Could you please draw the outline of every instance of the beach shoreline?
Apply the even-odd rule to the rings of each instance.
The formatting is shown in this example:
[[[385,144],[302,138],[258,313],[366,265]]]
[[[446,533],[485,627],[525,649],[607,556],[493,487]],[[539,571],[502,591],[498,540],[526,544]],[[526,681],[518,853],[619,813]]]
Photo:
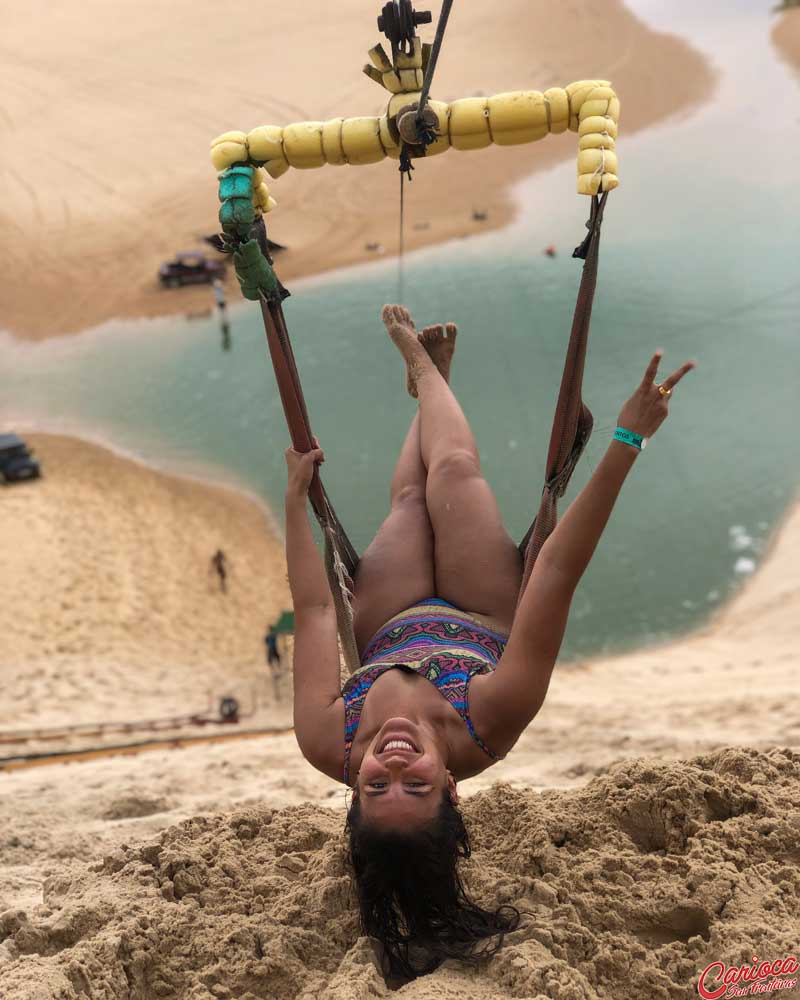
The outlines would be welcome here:
[[[360,72],[368,48],[377,40],[360,2],[347,0],[337,8],[336,46],[331,44],[326,7],[287,11],[280,40],[254,38],[243,7],[226,13],[225,60],[219,60],[219,40],[206,30],[196,3],[187,22],[184,2],[140,12],[144,30],[135,54],[114,42],[128,20],[123,10],[110,17],[102,0],[90,0],[80,18],[44,11],[44,0],[16,7],[7,25],[8,45],[34,46],[36,58],[23,67],[11,61],[0,78],[7,96],[4,132],[9,148],[26,148],[25,171],[7,169],[0,181],[5,283],[0,326],[17,337],[36,340],[90,329],[109,319],[195,313],[212,305],[208,286],[161,291],[155,278],[159,263],[216,229],[216,186],[207,151],[214,134],[230,129],[346,114],[380,113],[382,97]],[[714,76],[705,58],[679,38],[653,31],[615,0],[599,14],[588,0],[573,0],[555,10],[543,1],[512,0],[507,18],[491,18],[478,5],[461,8],[448,29],[448,52],[472,51],[479,36],[480,59],[444,58],[437,73],[435,96],[445,99],[526,87],[544,88],[583,78],[610,78],[623,99],[621,137],[689,111],[711,94]],[[370,168],[325,167],[310,176],[295,169],[272,185],[279,208],[268,217],[271,235],[291,248],[276,261],[284,282],[376,258],[365,245],[379,242],[389,257],[397,250],[397,165],[388,161]],[[418,167],[409,200],[406,246],[409,251],[502,227],[514,218],[513,185],[531,173],[577,155],[572,133],[528,147],[493,148],[465,155],[454,150]],[[152,101],[177,110],[170,117],[168,168],[153,155],[164,147],[164,128],[152,115]],[[303,50],[316,63],[318,74],[299,73],[286,37],[302,38]],[[30,89],[41,95],[42,116],[35,130],[29,129],[24,103]],[[266,64],[283,98],[262,94]],[[35,26],[45,15],[58,22],[50,32],[36,34]],[[115,60],[96,59],[99,34]],[[93,73],[85,74],[81,55],[93,52]],[[77,99],[66,106],[60,96],[72,89]],[[231,273],[227,281],[231,298],[239,293]],[[321,96],[318,78],[331,80],[331,87]],[[164,39],[181,37],[178,53]],[[487,215],[485,222],[472,218],[476,208]],[[199,86],[195,66],[205,67]],[[563,197],[576,197],[572,184]]]

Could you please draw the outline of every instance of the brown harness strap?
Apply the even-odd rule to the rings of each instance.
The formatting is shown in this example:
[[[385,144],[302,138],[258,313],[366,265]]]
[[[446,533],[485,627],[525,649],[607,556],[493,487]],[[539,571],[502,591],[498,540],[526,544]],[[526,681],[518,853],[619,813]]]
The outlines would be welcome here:
[[[593,302],[597,278],[601,225],[608,192],[599,197],[593,195],[590,218],[587,223],[588,234],[572,256],[585,259],[582,274],[549,445],[546,469],[546,478],[538,513],[520,545],[525,562],[520,600],[539,553],[557,523],[557,500],[564,495],[572,474],[591,433],[593,422],[592,414],[582,400],[582,383]]]
[[[316,468],[309,491],[309,499],[323,534],[325,549],[325,568],[336,612],[338,629],[347,672],[353,672],[360,664],[353,626],[352,600],[354,591],[353,582],[359,558],[336,514],[322,483]],[[309,417],[282,308],[279,301],[269,300],[262,292],[260,299],[268,345],[293,449],[304,453],[315,447]]]

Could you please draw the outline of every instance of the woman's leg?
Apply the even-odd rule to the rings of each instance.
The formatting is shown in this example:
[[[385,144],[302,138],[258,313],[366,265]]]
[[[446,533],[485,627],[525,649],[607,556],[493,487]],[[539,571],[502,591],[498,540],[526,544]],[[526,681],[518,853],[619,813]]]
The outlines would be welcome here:
[[[426,470],[420,454],[419,413],[414,418],[400,453],[391,484],[391,505],[389,514],[360,560],[355,579],[354,615],[356,640],[361,653],[373,634],[395,614],[435,594],[433,546],[433,532],[426,505]]]
[[[425,347],[418,340],[409,315],[402,307],[390,306],[384,309],[383,317],[392,338],[405,358],[416,387],[420,408],[420,444],[421,460],[427,468],[426,501],[435,539],[434,562],[437,595],[465,610],[494,617],[510,626],[517,600],[522,574],[522,557],[504,526],[493,494],[481,474],[478,452],[468,423],[456,399],[425,348],[455,335],[455,326],[431,328],[424,333]]]

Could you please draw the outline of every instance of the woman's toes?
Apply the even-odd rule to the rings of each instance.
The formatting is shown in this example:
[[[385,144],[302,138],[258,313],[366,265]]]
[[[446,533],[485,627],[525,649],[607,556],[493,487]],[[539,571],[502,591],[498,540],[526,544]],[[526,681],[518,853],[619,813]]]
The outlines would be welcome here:
[[[458,332],[456,324],[451,322],[446,324],[446,332],[448,339],[455,339]]]

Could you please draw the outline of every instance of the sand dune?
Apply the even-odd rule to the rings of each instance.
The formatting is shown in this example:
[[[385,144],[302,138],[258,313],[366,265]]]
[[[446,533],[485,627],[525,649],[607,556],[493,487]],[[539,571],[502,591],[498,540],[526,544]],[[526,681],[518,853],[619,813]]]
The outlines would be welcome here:
[[[5,728],[160,716],[205,709],[210,695],[234,694],[249,705],[253,686],[262,684],[265,672],[262,638],[266,627],[290,602],[283,547],[264,508],[232,491],[164,475],[94,445],[73,439],[38,434],[27,436],[46,470],[41,482],[0,490],[0,550],[3,554],[0,633],[9,640],[4,647],[0,726]],[[226,594],[209,563],[218,547],[226,554],[229,574]]]
[[[310,0],[278,8],[197,0],[87,0],[81,5],[32,0],[4,10],[0,86],[0,140],[7,153],[0,167],[0,247],[4,271],[0,325],[20,335],[40,338],[80,330],[110,318],[192,311],[211,303],[208,287],[161,292],[155,279],[159,262],[217,228],[216,179],[208,157],[212,137],[229,129],[382,112],[384,93],[361,74],[367,51],[378,40],[375,18],[379,5],[356,0]],[[623,135],[680,112],[709,93],[712,76],[704,60],[681,40],[651,31],[615,0],[598,5],[588,0],[504,0],[502,18],[490,4],[462,3],[453,15],[433,95],[444,99],[530,87],[543,88],[593,76],[611,79],[623,97]],[[280,274],[287,280],[364,259],[366,242],[379,242],[391,253],[397,245],[398,177],[395,163],[371,167],[294,171],[273,185],[279,205],[270,231],[292,250],[280,258]],[[471,154],[450,153],[419,168],[410,194],[407,247],[419,246],[501,225],[511,218],[510,185],[533,170],[576,155],[575,135],[564,135],[530,147],[494,148]],[[488,223],[472,222],[473,207],[489,212]]]

